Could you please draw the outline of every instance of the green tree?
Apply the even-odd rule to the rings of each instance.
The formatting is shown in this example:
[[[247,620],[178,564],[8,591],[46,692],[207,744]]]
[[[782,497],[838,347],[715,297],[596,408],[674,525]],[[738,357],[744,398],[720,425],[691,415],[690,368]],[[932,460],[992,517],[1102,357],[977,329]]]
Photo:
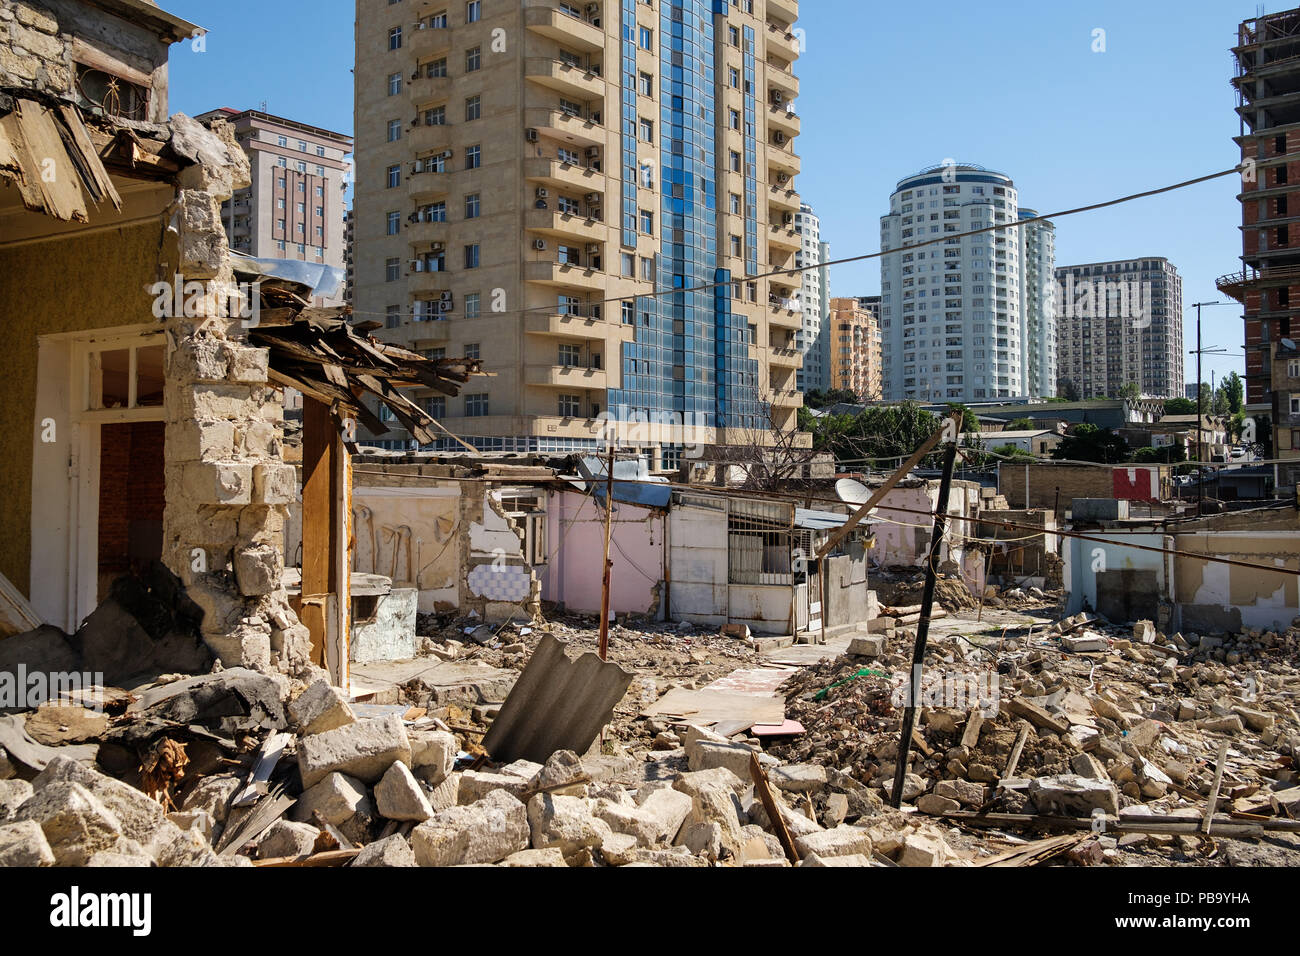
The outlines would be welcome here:
[[[1117,464],[1123,462],[1128,456],[1128,443],[1120,436],[1110,429],[1102,429],[1090,423],[1085,423],[1075,426],[1073,434],[1067,435],[1052,453],[1054,459],[1063,460],[1090,461],[1109,464]]]
[[[859,397],[850,390],[840,389],[830,389],[826,390],[813,390],[804,394],[804,406],[818,410],[840,404],[859,404]]]
[[[1194,400],[1183,398],[1171,398],[1164,401],[1164,415],[1192,415],[1196,414],[1196,404]]]
[[[1227,399],[1228,413],[1235,416],[1241,411],[1244,403],[1244,379],[1234,370],[1225,377],[1221,386]]]
[[[941,426],[939,420],[914,402],[906,402],[899,405],[869,407],[856,414],[812,416],[808,409],[800,409],[800,427],[811,432],[815,450],[832,453],[839,462],[858,463],[909,456]]]
[[[1024,417],[1009,422],[1007,426],[1007,431],[1028,431],[1034,429],[1034,424],[1032,418]]]
[[[1135,400],[1141,397],[1140,388],[1137,383],[1130,382],[1124,385],[1117,396],[1121,399]]]
[[[992,450],[993,455],[998,456],[1002,458],[1034,460],[1037,456],[1026,450],[1016,445],[1008,443],[994,447]]]
[[[963,433],[980,432],[980,425],[977,415],[965,405],[960,403],[950,402],[946,406],[953,412],[961,411],[962,415],[962,425],[961,430]]]

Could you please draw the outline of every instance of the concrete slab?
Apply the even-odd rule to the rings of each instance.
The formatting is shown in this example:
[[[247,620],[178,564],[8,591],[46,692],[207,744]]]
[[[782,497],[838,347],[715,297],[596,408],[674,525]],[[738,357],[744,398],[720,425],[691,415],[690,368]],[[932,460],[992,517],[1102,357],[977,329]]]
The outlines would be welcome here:
[[[825,645],[800,644],[763,654],[764,659],[775,664],[788,664],[796,667],[813,665],[824,660],[835,658],[845,653],[853,637],[858,636],[856,632],[850,632],[840,636],[830,637]]]
[[[443,661],[433,658],[419,658],[405,661],[379,661],[352,665],[350,669],[351,692],[354,699],[363,699],[383,693],[417,678],[435,691],[435,695],[498,702],[505,699],[518,677],[515,671],[452,661]]]

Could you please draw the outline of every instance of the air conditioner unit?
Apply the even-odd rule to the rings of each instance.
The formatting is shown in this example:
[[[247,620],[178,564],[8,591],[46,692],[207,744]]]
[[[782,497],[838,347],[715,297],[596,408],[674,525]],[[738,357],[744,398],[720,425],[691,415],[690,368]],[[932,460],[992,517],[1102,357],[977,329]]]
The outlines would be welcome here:
[[[784,172],[780,172],[777,176],[777,180],[779,184],[784,184],[788,182],[790,178],[788,174]]]
[[[547,246],[545,239],[538,239],[534,240],[533,246],[535,250],[540,251],[544,251]]]
[[[779,105],[784,102],[784,95],[782,91],[778,90],[773,90],[771,94],[772,103]]]
[[[593,203],[597,202],[602,198],[600,193],[588,193],[585,197],[585,201],[589,203]]]
[[[453,302],[449,300],[439,300],[438,305],[438,313],[448,313],[453,311]]]
[[[537,198],[541,199],[545,199],[549,197],[549,191],[544,187],[538,187],[535,194]]]
[[[586,16],[591,17],[598,16],[600,13],[600,4],[596,3],[590,3],[586,5]]]
[[[586,250],[588,255],[598,255],[601,250],[601,246],[598,244],[587,244]]]
[[[780,131],[775,131],[773,139],[777,146],[784,145],[786,141],[787,137],[785,133]]]
[[[439,297],[440,301],[447,302],[452,302],[454,299],[453,293],[449,290],[444,290],[440,292]]]
[[[544,210],[549,208],[548,203],[545,199],[539,199],[535,201],[535,208]]]
[[[791,213],[786,213],[783,217],[783,223],[790,226],[794,221],[794,215]]]
[[[435,253],[440,253],[445,251],[445,247],[444,243],[440,242],[434,242],[432,245],[432,251]]]
[[[537,142],[539,139],[539,134],[537,129],[533,128],[528,128],[526,131],[526,140],[529,142]]]
[[[585,155],[588,160],[595,160],[599,158],[600,152],[599,147],[588,147],[585,151]]]
[[[440,158],[446,160],[451,159],[453,155],[453,151],[450,149],[444,151],[440,154]]]

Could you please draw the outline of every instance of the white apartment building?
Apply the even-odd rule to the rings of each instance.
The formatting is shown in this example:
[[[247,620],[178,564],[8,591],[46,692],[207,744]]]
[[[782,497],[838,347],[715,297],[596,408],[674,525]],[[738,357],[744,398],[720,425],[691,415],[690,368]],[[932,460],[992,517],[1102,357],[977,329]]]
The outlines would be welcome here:
[[[802,367],[798,374],[798,387],[801,392],[826,389],[830,382],[830,342],[829,329],[830,311],[829,270],[824,267],[803,272],[801,298],[803,309],[801,328],[796,335],[797,346],[802,356]],[[795,231],[801,239],[799,250],[796,254],[796,268],[803,268],[830,260],[829,244],[821,240],[821,220],[807,203],[802,203],[800,212],[794,215]]]
[[[1024,313],[1025,333],[1022,337],[1022,363],[1027,371],[1027,394],[1034,397],[1052,397],[1056,396],[1059,321],[1055,280],[1055,225],[1047,220],[1036,222],[1027,222],[1018,229],[1022,270],[1021,302]],[[1021,221],[1038,219],[1037,211],[1021,207],[1019,214]]]
[[[1025,282],[1051,285],[1042,270],[1044,257],[1055,256],[1046,227],[1038,230],[1030,243],[1035,263],[1025,267],[1026,241],[1015,227],[963,237],[964,233],[1020,220],[1018,194],[1012,179],[1004,174],[972,165],[951,163],[927,169],[900,181],[890,200],[890,212],[881,219],[882,283],[881,325],[885,400],[951,401],[970,402],[1032,395],[1031,369],[1041,364],[1042,349],[1036,340],[1050,335],[1043,319],[1041,288],[1034,287],[1035,308],[1025,310]],[[1039,324],[1032,331],[1028,320],[1037,308]]]

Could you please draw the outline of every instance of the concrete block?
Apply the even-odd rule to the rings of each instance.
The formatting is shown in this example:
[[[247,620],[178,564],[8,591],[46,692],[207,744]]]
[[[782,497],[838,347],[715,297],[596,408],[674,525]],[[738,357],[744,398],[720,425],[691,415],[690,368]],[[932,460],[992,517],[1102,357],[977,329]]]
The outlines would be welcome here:
[[[233,795],[241,786],[241,781],[233,775],[214,775],[203,779],[182,803],[182,810],[188,811],[203,810],[209,813],[218,824],[225,824],[227,817],[229,803]]]
[[[527,808],[532,847],[536,849],[558,848],[567,859],[586,848],[599,849],[604,837],[613,829],[605,821],[592,815],[587,800],[575,797],[557,796],[549,794],[536,794],[528,803]]]
[[[236,579],[241,593],[246,596],[260,596],[269,594],[279,588],[283,571],[283,555],[280,549],[269,545],[261,545],[236,550],[234,558]],[[269,657],[269,629],[267,635],[267,651]]]
[[[877,658],[883,656],[886,652],[886,641],[884,636],[870,636],[868,637],[856,637],[851,640],[847,652],[850,656],[869,658]]]
[[[31,784],[24,780],[18,779],[2,779],[0,783],[0,824],[6,823],[12,819],[18,808],[32,796],[34,791]]]
[[[434,813],[420,785],[406,765],[400,762],[394,762],[375,788],[375,800],[379,814],[389,820],[422,822],[432,817]]]
[[[122,833],[122,826],[115,814],[87,788],[76,782],[54,782],[40,788],[17,812],[14,822],[31,821],[40,825],[58,866],[82,866],[97,852],[112,848]]]
[[[1100,781],[1109,781],[1109,776],[1101,762],[1090,753],[1078,753],[1071,758],[1071,768],[1075,774],[1088,779]]]
[[[866,867],[874,865],[872,859],[868,856],[860,854],[852,854],[841,856],[824,857],[814,853],[801,859],[798,866],[803,867]]]
[[[472,805],[452,807],[436,814],[432,819],[417,826],[412,834],[412,845],[418,865],[425,867],[499,862],[515,852],[528,848],[530,833],[527,811],[524,804],[506,792],[498,790]]]
[[[686,744],[689,771],[701,771],[722,767],[729,770],[741,779],[750,779],[750,757],[757,752],[744,744],[722,743],[701,739]],[[779,766],[779,761],[763,753],[759,753],[760,764],[766,766]]]
[[[1133,635],[1133,643],[1152,644],[1156,642],[1157,634],[1156,628],[1153,622],[1148,620],[1137,621],[1134,626]]]
[[[720,848],[732,857],[739,857],[746,841],[739,815],[739,802],[732,790],[724,785],[714,785],[699,790],[692,798],[692,809],[680,829],[675,843],[684,843],[689,831],[704,825],[715,825],[718,829],[717,836]]]
[[[390,715],[385,717],[360,721],[300,740],[298,756],[303,787],[312,787],[331,772],[345,773],[367,783],[376,783],[394,762],[400,761],[410,766],[411,748],[401,717]]]
[[[1234,706],[1232,711],[1252,730],[1261,732],[1271,729],[1275,723],[1275,716],[1270,713],[1241,706]]]
[[[460,777],[457,801],[460,805],[470,805],[478,802],[496,790],[503,790],[518,799],[526,793],[529,787],[529,779],[518,776],[477,771],[465,771]]]
[[[418,777],[433,787],[440,785],[452,771],[459,750],[455,736],[448,732],[432,730],[415,730],[408,732],[412,750],[412,768]]]
[[[833,829],[811,833],[795,838],[795,845],[801,857],[814,853],[822,857],[832,857],[859,854],[870,856],[872,852],[871,838],[865,829],[848,825],[842,825]]]
[[[935,788],[935,795],[956,801],[963,806],[972,807],[980,807],[986,802],[988,790],[985,786],[966,780],[939,781]]]
[[[1195,726],[1208,731],[1227,734],[1240,734],[1245,728],[1241,717],[1235,713],[1227,716],[1211,717],[1197,721]]]
[[[252,465],[217,461],[190,461],[182,465],[182,497],[193,505],[246,505],[251,503],[252,489]]]
[[[581,786],[580,780],[585,774],[579,757],[574,752],[561,750],[551,755],[543,766],[530,781],[530,787],[535,790],[544,791],[555,794],[574,795],[566,792]]]
[[[1098,635],[1083,634],[1081,635],[1066,635],[1061,638],[1062,649],[1070,653],[1098,653],[1105,652],[1109,647],[1109,643],[1105,638]]]
[[[934,836],[922,833],[910,833],[904,839],[896,861],[900,867],[935,867],[942,866],[948,857],[948,847],[942,840]]]
[[[208,844],[212,844],[214,840],[214,834],[217,830],[217,824],[212,815],[206,811],[198,810],[194,811],[178,811],[167,814],[167,819],[182,831],[196,830]]]
[[[1118,792],[1115,786],[1108,781],[1091,780],[1077,775],[1061,775],[1063,776],[1034,778],[1030,781],[1029,797],[1040,812],[1077,816],[1090,816],[1093,810],[1099,808],[1112,816],[1119,813]]]
[[[678,775],[672,784],[672,788],[692,797],[703,789],[717,784],[730,789],[737,794],[742,794],[750,786],[749,777],[742,779],[726,767],[717,767],[710,770],[694,772],[686,772]]]
[[[86,788],[111,812],[123,836],[146,845],[157,830],[166,824],[166,814],[159,803],[130,785],[101,773],[81,763],[62,756],[56,756],[32,782],[38,796],[40,791],[56,783],[76,783]]]
[[[501,863],[502,866],[516,868],[529,867],[568,867],[562,852],[556,846],[548,848],[522,850],[512,854]]]
[[[378,867],[416,867],[417,865],[414,852],[406,838],[397,833],[385,839],[366,846],[352,862],[351,867],[373,868]]]
[[[57,860],[39,823],[33,820],[23,820],[17,822],[0,825],[0,867],[30,867],[53,866]]]
[[[277,820],[258,841],[256,849],[258,859],[269,859],[287,857],[300,857],[310,855],[314,848],[320,832],[317,828],[309,824],[283,820]]]
[[[293,465],[274,463],[265,463],[254,466],[253,473],[253,503],[263,505],[286,505],[295,502],[298,497],[297,474]]]
[[[935,816],[941,816],[948,813],[953,813],[961,810],[961,805],[957,800],[934,793],[926,793],[916,799],[916,809],[922,813]]]
[[[228,361],[229,377],[231,381],[243,383],[262,384],[268,381],[269,349],[248,346],[233,342],[226,342],[224,350]]]
[[[342,690],[333,686],[325,679],[314,681],[288,708],[289,715],[300,735],[309,736],[326,732],[354,723],[356,719],[346,696]]]
[[[319,813],[322,821],[339,827],[359,812],[368,808],[369,800],[365,785],[354,778],[338,772],[332,772],[314,786],[304,791],[291,811],[292,818],[299,822],[312,822],[314,813]]]
[[[789,764],[772,769],[768,775],[771,783],[781,790],[788,792],[811,793],[824,789],[827,784],[827,773],[825,767],[817,764]]]

